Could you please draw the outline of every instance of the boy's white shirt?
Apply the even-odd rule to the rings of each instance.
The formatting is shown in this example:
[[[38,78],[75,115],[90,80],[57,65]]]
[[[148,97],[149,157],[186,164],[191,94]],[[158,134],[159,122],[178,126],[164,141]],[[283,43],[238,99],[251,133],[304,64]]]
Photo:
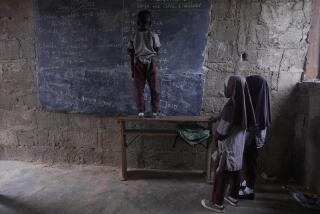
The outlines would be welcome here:
[[[155,49],[156,48],[160,48],[161,45],[160,42],[159,36],[155,33],[151,31],[141,31],[143,32],[136,31],[133,35],[129,41],[128,45],[128,49],[132,49],[134,50],[135,58],[136,59],[145,64],[147,64],[151,62],[151,58],[155,56],[157,53]]]

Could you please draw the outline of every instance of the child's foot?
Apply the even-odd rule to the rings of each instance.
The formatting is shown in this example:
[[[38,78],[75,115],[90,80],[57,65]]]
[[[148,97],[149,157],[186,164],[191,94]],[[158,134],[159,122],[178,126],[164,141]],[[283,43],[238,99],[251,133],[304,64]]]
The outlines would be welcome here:
[[[232,206],[237,207],[239,203],[240,202],[236,199],[230,196],[226,197],[223,199]]]
[[[139,118],[143,118],[144,117],[144,113],[143,112],[139,112],[138,115]]]
[[[215,204],[214,205],[209,201],[205,199],[202,199],[201,201],[201,205],[205,208],[213,211],[219,213],[223,213],[224,211],[224,207],[223,205],[219,205]]]
[[[159,117],[159,113],[157,112],[153,112],[152,115],[153,118],[158,118]]]
[[[245,187],[245,189],[239,191],[238,197],[239,199],[250,200],[254,200],[255,197],[254,190],[248,187]]]
[[[240,183],[240,189],[242,190],[246,188],[246,180],[244,180],[244,181]]]
[[[153,112],[152,115],[152,117],[157,118],[166,116],[162,113],[158,112]]]

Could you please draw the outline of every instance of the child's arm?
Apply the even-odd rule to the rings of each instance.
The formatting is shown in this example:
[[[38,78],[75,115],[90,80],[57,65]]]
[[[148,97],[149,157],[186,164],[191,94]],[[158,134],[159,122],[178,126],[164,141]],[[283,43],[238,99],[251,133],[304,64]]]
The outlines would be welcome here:
[[[128,44],[127,48],[129,55],[130,59],[130,63],[132,75],[132,78],[134,78],[134,55],[135,53],[133,41],[134,35],[133,35],[129,41]]]
[[[214,142],[220,141],[224,141],[225,139],[229,137],[228,134],[228,130],[230,129],[231,123],[222,119],[220,119],[220,121],[215,131],[214,136]]]
[[[159,54],[160,50],[160,45],[161,47],[159,36],[155,33],[153,33],[153,47],[157,54]]]
[[[128,47],[128,51],[130,58],[130,63],[132,75],[132,78],[134,78],[134,49],[129,49]]]
[[[223,135],[221,134],[216,130],[213,137],[214,138],[214,142],[221,141],[222,141],[229,137],[228,135]]]
[[[215,122],[221,119],[221,114],[219,113],[213,113],[211,117],[210,116],[210,121]]]
[[[222,136],[216,129],[213,136],[214,142],[220,141],[219,140],[221,139]]]

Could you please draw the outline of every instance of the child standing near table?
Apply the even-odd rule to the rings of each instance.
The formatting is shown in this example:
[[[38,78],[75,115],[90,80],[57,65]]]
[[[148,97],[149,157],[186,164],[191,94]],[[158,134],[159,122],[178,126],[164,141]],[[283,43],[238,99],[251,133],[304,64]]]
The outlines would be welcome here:
[[[244,152],[244,169],[242,170],[244,178],[241,182],[241,189],[239,192],[239,199],[246,199],[253,200],[255,197],[254,191],[254,187],[257,175],[258,166],[257,165],[257,159],[263,147],[265,142],[266,132],[271,122],[271,111],[270,102],[269,87],[267,82],[262,76],[258,75],[247,76],[246,79],[249,89],[257,123],[257,127],[253,130],[247,130],[246,136],[246,140]]]
[[[160,41],[158,35],[151,30],[151,14],[148,10],[143,10],[138,13],[137,20],[137,31],[133,35],[130,40],[128,44],[128,49],[130,56],[130,60],[131,66],[132,76],[134,80],[134,95],[139,117],[144,117],[145,109],[144,90],[146,80],[149,86],[151,94],[152,116],[156,117],[159,116],[160,90],[160,85],[155,62],[154,57],[159,53],[160,47]]]
[[[239,76],[231,76],[228,80],[225,89],[225,96],[229,99],[222,110],[219,123],[214,135],[214,139],[217,144],[217,156],[215,159],[215,173],[214,186],[212,194],[212,201],[203,199],[201,202],[202,206],[216,212],[224,212],[223,202],[225,201],[234,206],[238,206],[238,194],[240,186],[240,181],[239,174],[242,167],[242,161],[245,142],[245,136],[247,127],[255,126],[255,118],[251,101],[248,87],[245,79]],[[229,195],[225,197],[226,188],[230,183]]]

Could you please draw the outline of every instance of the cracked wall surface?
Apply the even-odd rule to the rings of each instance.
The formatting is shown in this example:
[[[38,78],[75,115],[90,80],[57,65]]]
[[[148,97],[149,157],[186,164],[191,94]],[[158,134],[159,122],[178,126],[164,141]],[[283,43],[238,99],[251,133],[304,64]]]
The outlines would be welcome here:
[[[295,115],[295,98],[292,94],[296,84],[300,80],[304,67],[306,53],[308,46],[307,38],[310,25],[311,0],[212,0],[212,6],[210,30],[208,36],[208,42],[205,53],[204,69],[206,74],[202,113],[206,114],[212,111],[220,111],[225,101],[222,94],[224,80],[229,75],[237,73],[242,75],[261,74],[268,80],[272,90],[273,123],[269,131],[267,145],[264,152],[263,161],[265,170],[280,174],[286,173],[283,169],[288,169],[289,149],[294,133],[293,123]],[[44,111],[38,103],[35,65],[34,12],[33,1],[3,0],[0,4],[0,143],[0,158],[4,159],[48,162],[53,163],[60,162],[84,164],[92,163],[114,165],[120,165],[120,156],[119,127],[117,122],[113,119],[87,115],[54,113]],[[160,168],[200,169],[204,167],[204,149],[199,147],[194,149],[180,143],[173,150],[170,143],[173,139],[156,138],[158,139],[143,138],[139,144],[134,144],[129,150],[129,166],[135,167]],[[245,52],[247,56],[245,61],[240,62],[240,57]]]
[[[313,82],[311,81],[298,84],[297,95],[298,111],[295,120],[295,126],[294,124],[295,131],[292,154],[292,160],[295,164],[295,168],[292,168],[293,176],[300,184],[307,188],[320,193],[320,165],[319,167],[320,158],[319,154],[320,150],[320,111],[320,82]]]
[[[223,87],[224,81],[228,75],[237,74],[243,75],[260,74],[266,78],[271,89],[273,121],[268,134],[267,143],[264,149],[262,170],[279,175],[287,175],[291,167],[290,156],[291,158],[290,148],[292,144],[294,133],[294,120],[296,112],[296,101],[294,93],[296,83],[300,81],[304,68],[308,46],[308,34],[310,27],[312,0],[267,0],[263,1],[247,0],[238,1],[234,0],[221,1],[213,1],[212,12],[212,18],[205,62],[206,76],[205,92],[203,106],[203,112],[220,111],[225,101],[223,97]],[[246,53],[246,60],[241,61],[241,56]]]
[[[0,158],[10,160],[38,161],[52,163],[99,164],[115,165],[119,166],[121,158],[120,127],[115,119],[82,114],[68,114],[48,112],[41,108],[38,100],[36,63],[34,24],[34,5],[32,0],[21,1],[17,0],[2,0],[0,4]],[[180,142],[173,150],[172,145],[175,139],[161,138],[157,139],[143,138],[129,148],[128,155],[129,167],[166,168],[185,168],[198,169],[204,167],[204,148],[193,149]]]
[[[118,143],[119,131],[116,121],[111,119],[75,114],[64,114],[42,111],[38,101],[35,62],[35,58],[34,9],[32,0],[23,1],[15,0],[0,1],[0,143],[1,147],[0,154],[1,159],[32,161],[39,161],[51,163],[57,162],[74,163],[93,163],[117,165],[120,159],[120,147]]]

